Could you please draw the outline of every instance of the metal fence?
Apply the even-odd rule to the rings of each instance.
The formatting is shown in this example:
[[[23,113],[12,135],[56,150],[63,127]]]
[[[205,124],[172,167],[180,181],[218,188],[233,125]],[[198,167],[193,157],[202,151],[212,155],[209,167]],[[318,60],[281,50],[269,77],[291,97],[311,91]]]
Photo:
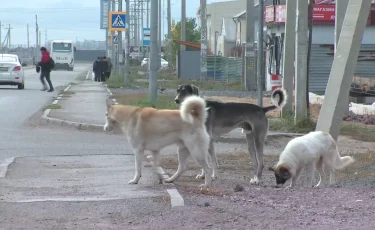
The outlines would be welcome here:
[[[243,60],[242,58],[230,57],[225,57],[213,55],[208,55],[207,58],[207,78],[210,79],[218,81],[242,81],[243,75]]]

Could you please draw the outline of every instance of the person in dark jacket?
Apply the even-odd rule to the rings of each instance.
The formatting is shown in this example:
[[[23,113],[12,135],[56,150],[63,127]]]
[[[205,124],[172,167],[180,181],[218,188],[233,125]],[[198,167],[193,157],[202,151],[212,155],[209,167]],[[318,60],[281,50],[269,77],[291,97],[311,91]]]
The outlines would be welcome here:
[[[113,66],[110,58],[107,59],[108,65],[108,67],[106,73],[106,80],[108,80],[111,74],[112,68]]]
[[[108,67],[108,63],[106,57],[104,56],[102,60],[102,64],[101,75],[101,80],[103,83],[106,79],[106,74]]]
[[[47,89],[47,87],[44,79],[46,79],[48,83],[49,87],[48,93],[49,92],[53,92],[54,90],[50,77],[51,68],[50,59],[50,54],[48,50],[44,47],[41,47],[40,50],[42,54],[42,56],[40,62],[38,62],[37,66],[41,69],[40,72],[40,80],[43,86],[42,91],[46,91]]]
[[[101,58],[99,57],[97,57],[97,61],[96,59],[93,65],[93,71],[95,75],[95,81],[100,82],[101,76]]]

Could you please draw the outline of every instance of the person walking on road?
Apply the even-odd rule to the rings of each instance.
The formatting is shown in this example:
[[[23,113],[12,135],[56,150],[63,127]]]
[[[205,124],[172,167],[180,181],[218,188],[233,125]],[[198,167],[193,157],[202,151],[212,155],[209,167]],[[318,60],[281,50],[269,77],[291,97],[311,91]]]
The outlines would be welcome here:
[[[112,68],[113,66],[110,58],[107,59],[108,65],[108,66],[106,74],[106,80],[108,80],[111,74]]]
[[[102,66],[101,73],[101,80],[103,83],[106,79],[106,73],[108,68],[108,64],[107,60],[105,56],[103,56],[102,63],[101,68]]]
[[[96,82],[100,82],[101,76],[101,62],[100,57],[97,57],[97,61],[96,59],[93,65],[93,71],[95,75],[95,80]]]
[[[40,73],[40,80],[42,84],[43,87],[41,91],[45,91],[48,89],[47,87],[44,79],[46,79],[48,83],[49,87],[49,90],[46,92],[53,92],[54,90],[50,77],[51,70],[52,68],[51,64],[50,55],[49,51],[44,47],[41,47],[40,50],[42,55],[41,60],[38,64],[38,67],[41,68]]]

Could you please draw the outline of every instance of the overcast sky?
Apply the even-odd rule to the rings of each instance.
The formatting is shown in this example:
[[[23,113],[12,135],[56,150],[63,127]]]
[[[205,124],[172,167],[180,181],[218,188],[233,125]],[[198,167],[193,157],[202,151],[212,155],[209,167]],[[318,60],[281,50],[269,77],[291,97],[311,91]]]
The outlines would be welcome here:
[[[13,1],[1,0],[0,16],[0,20],[3,25],[1,30],[2,34],[2,40],[3,42],[9,23],[11,26],[11,44],[27,44],[27,23],[29,24],[30,34],[30,45],[35,44],[35,14],[38,14],[38,22],[42,32],[42,45],[45,40],[45,30],[47,30],[47,36],[48,40],[57,39],[68,39],[81,41],[85,39],[99,40],[103,40],[105,35],[105,31],[100,29],[100,0],[47,0],[23,0]],[[195,17],[196,10],[199,6],[200,0],[186,0],[187,4],[187,17]],[[172,18],[178,21],[180,20],[180,12],[181,0],[171,0],[172,8]],[[228,0],[207,0],[208,3]],[[165,4],[165,8],[164,12],[166,17],[166,0],[162,0]],[[167,33],[167,24],[165,19],[164,28]],[[123,4],[125,9],[125,2]]]

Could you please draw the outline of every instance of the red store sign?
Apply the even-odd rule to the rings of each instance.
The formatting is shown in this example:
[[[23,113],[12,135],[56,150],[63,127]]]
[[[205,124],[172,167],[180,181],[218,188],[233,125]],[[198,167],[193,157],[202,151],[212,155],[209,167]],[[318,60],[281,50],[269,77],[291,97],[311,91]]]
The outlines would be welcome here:
[[[335,22],[335,5],[314,5],[313,10],[313,21],[316,22]],[[269,19],[271,19],[272,18],[268,15],[271,13],[271,9],[266,8],[265,11],[265,16],[267,17],[265,21],[268,22],[285,23],[286,19],[286,5],[276,5],[274,10],[275,14],[275,18],[274,21]]]
[[[331,22],[335,22],[335,5],[314,5],[313,10],[313,21],[320,21]]]

